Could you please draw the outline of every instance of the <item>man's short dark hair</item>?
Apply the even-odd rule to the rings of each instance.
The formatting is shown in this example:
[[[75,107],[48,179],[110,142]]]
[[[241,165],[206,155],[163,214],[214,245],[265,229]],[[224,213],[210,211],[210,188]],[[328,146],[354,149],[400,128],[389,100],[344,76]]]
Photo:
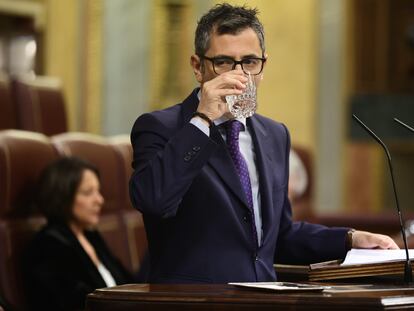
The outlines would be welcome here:
[[[199,19],[195,35],[195,53],[200,56],[204,56],[210,45],[210,39],[214,30],[218,35],[227,34],[236,34],[248,28],[252,28],[256,33],[258,37],[263,54],[265,50],[264,35],[264,31],[263,26],[257,17],[258,11],[256,8],[252,9],[245,6],[235,6],[225,3],[215,6]]]
[[[76,194],[81,183],[84,171],[91,170],[99,179],[99,174],[97,168],[88,162],[75,157],[63,157],[53,162],[45,168],[39,177],[37,199],[36,201],[38,210],[47,218],[49,222],[60,223],[66,224],[72,219],[73,215],[72,211]]]

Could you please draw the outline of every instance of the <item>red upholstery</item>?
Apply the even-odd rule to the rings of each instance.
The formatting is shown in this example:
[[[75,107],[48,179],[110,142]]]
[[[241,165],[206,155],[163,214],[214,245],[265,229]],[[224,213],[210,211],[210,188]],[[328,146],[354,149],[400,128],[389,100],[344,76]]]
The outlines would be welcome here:
[[[119,135],[117,136],[109,137],[108,141],[111,146],[115,151],[119,157],[120,165],[123,166],[121,179],[122,183],[122,187],[124,190],[124,202],[122,205],[123,208],[131,209],[133,208],[131,202],[129,198],[129,179],[132,173],[132,165],[131,167],[132,159],[132,147],[130,142],[129,135]]]
[[[4,76],[0,76],[0,130],[5,129],[13,129],[17,128],[17,124],[15,108],[13,105],[11,97],[10,84],[9,80]]]
[[[32,79],[29,78],[13,80],[13,99],[17,108],[17,122],[20,129],[42,133],[48,136],[65,132],[67,131],[67,120],[65,103],[59,79],[48,77],[37,77]]]
[[[134,209],[129,198],[129,180],[132,173],[132,147],[130,141],[129,135],[120,135],[109,138],[109,142],[117,152],[121,159],[121,162],[124,167],[124,173],[122,185],[125,190],[124,198],[125,202],[124,204],[125,209],[122,213],[122,219],[127,232],[129,251],[131,255],[131,265],[133,271],[138,271],[142,263],[147,252],[147,239],[142,214],[138,211]]]
[[[57,158],[57,154],[47,137],[41,134],[14,130],[0,131],[0,294],[17,310],[25,310],[24,305],[25,304],[20,272],[20,261],[22,252],[26,244],[37,230],[46,222],[43,218],[32,216],[29,202],[32,197],[36,179],[43,168],[49,163]]]
[[[130,255],[130,263],[131,271],[137,271],[140,269],[144,259],[147,253],[148,246],[145,228],[142,216],[143,215],[136,210],[128,210],[122,212],[122,218],[123,224],[126,230],[127,234],[128,247]]]
[[[0,219],[0,293],[4,298],[13,308],[13,310],[27,310],[25,306],[26,304],[24,292],[24,288],[22,283],[21,268],[21,263],[22,253],[28,243],[34,235],[46,222],[44,218],[40,217],[28,217],[30,218],[18,219]]]
[[[17,130],[6,130],[0,132],[0,216],[21,214],[25,215],[30,212],[27,210],[26,201],[32,197],[34,183],[42,169],[52,161],[57,158],[57,152],[50,143],[49,139],[42,134]]]

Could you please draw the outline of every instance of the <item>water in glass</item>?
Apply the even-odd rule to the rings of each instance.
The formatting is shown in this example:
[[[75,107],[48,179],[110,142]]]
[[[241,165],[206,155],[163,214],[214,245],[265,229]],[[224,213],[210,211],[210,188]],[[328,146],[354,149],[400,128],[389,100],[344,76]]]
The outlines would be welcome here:
[[[244,118],[251,117],[255,112],[257,108],[257,104],[256,87],[254,79],[249,72],[248,76],[248,81],[246,87],[243,93],[239,95],[230,95],[226,96],[226,100],[230,113],[236,118]]]

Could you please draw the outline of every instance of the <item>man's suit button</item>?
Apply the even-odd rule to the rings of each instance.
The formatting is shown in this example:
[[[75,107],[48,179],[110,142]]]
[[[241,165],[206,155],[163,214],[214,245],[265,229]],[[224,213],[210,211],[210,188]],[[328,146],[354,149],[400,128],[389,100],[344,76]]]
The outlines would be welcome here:
[[[184,161],[189,162],[190,161],[192,157],[189,155],[187,155],[184,157]]]
[[[196,154],[197,153],[193,151],[189,151],[188,150],[187,155],[190,155],[191,156]]]
[[[243,216],[243,219],[245,222],[249,222],[249,220],[248,216],[244,215],[246,216]]]
[[[193,146],[192,149],[193,151],[197,152],[202,148],[199,146]]]

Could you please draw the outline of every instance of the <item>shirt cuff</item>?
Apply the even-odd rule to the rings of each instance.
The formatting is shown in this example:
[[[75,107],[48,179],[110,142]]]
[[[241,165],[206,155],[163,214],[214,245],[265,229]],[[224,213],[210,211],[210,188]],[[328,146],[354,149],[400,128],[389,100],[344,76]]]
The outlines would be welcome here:
[[[210,129],[203,121],[198,118],[192,118],[190,121],[190,123],[197,127],[200,130],[205,134],[208,136],[210,135]]]

